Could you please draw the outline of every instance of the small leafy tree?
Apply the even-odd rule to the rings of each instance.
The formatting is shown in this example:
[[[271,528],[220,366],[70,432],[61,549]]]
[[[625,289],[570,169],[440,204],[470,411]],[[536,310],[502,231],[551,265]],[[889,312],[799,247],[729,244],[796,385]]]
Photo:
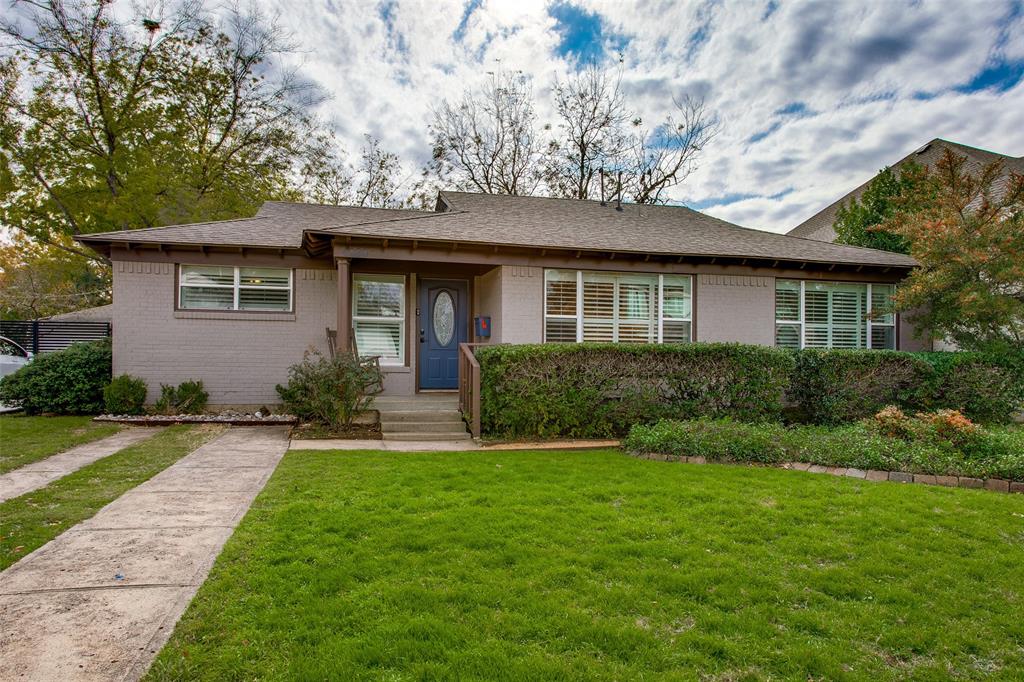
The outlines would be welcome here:
[[[910,246],[906,238],[882,228],[883,224],[892,219],[899,204],[903,210],[912,210],[905,200],[914,189],[913,184],[919,173],[919,165],[910,163],[899,170],[886,167],[871,181],[862,196],[840,206],[834,224],[838,243],[865,247],[906,254],[910,252]]]
[[[918,327],[947,336],[963,349],[1024,352],[1024,176],[1014,173],[1006,175],[1000,160],[973,174],[966,166],[967,158],[947,149],[932,171],[921,168],[909,170],[909,191],[899,199],[895,215],[883,225],[884,229],[907,240],[911,254],[920,264],[897,291],[893,302],[897,310],[916,311],[913,318]]]
[[[301,362],[290,367],[288,385],[278,385],[276,389],[288,411],[302,419],[325,424],[337,430],[349,426],[356,415],[367,409],[372,398],[371,389],[381,383],[380,371],[375,363],[370,363],[350,353],[341,352],[329,358],[314,350],[307,352]]]

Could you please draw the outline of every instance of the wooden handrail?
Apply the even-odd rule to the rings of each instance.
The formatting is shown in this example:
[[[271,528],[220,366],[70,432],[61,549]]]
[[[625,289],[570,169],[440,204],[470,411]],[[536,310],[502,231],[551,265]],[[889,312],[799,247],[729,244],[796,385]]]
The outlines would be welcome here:
[[[467,422],[473,438],[480,438],[481,432],[481,425],[480,366],[475,356],[473,348],[488,344],[474,343],[459,343],[459,408]]]

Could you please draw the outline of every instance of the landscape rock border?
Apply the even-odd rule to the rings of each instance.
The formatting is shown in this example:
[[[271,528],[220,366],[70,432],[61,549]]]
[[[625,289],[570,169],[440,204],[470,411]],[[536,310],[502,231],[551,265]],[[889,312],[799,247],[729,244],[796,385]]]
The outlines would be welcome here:
[[[1024,494],[1024,482],[992,478],[984,479],[970,477],[921,474],[897,471],[867,470],[844,467],[825,466],[803,462],[788,462],[777,465],[745,464],[749,466],[766,466],[791,470],[834,475],[875,482],[883,481],[975,489],[982,489],[997,492]],[[655,461],[680,462],[695,464],[707,464],[706,458],[698,456],[669,455],[657,453],[626,453],[636,458]],[[744,462],[711,462],[725,464],[744,465]]]
[[[159,426],[176,424],[205,423],[225,424],[239,426],[293,426],[298,423],[298,419],[295,415],[279,414],[272,414],[228,412],[217,414],[144,415],[118,415],[106,414],[95,417],[92,421],[99,422],[109,422],[131,424],[142,426]]]

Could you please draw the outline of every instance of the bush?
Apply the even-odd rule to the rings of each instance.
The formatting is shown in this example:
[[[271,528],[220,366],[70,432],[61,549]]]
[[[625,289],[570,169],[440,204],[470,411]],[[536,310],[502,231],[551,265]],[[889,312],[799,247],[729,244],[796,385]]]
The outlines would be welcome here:
[[[161,384],[161,396],[155,404],[156,411],[162,414],[199,414],[205,410],[208,400],[208,394],[205,390],[202,381],[189,381],[181,382],[177,388],[171,385]]]
[[[964,423],[962,415],[948,411],[907,418],[906,437],[889,435],[891,414],[885,418],[835,427],[813,425],[781,426],[777,424],[748,424],[725,419],[680,421],[663,420],[653,425],[636,425],[622,444],[629,451],[639,454],[655,453],[678,456],[704,457],[709,460],[731,462],[779,463],[786,461],[804,462],[818,465],[919,473],[1024,480],[1024,429],[999,428],[988,430]]]
[[[304,420],[324,424],[336,429],[347,427],[356,415],[366,409],[372,399],[370,388],[381,383],[380,369],[374,364],[366,362],[350,353],[339,353],[328,359],[316,351],[306,352],[302,362],[290,367],[288,386],[277,385],[276,389],[288,411]]]
[[[64,350],[36,356],[31,362],[14,373],[0,380],[0,401],[21,406],[27,414],[51,413],[60,414],[95,414],[104,410],[103,388],[111,381],[111,342],[107,341],[77,343]]]
[[[931,409],[943,408],[959,410],[971,419],[984,423],[1004,423],[1010,421],[1013,415],[1021,409],[1024,402],[1024,358],[1012,355],[998,355],[968,352],[938,352],[914,354],[928,362],[935,372],[925,391],[924,404]]]
[[[787,430],[782,425],[774,423],[750,424],[738,422],[728,418],[718,419],[703,418],[689,421],[662,420],[652,425],[638,425],[632,428],[623,443],[624,447],[635,453],[656,453],[679,456],[703,457],[715,461],[778,463],[785,460],[786,453],[781,443]]]
[[[112,414],[121,415],[125,414],[132,415],[142,414],[147,392],[146,383],[141,379],[124,374],[114,378],[104,389],[103,393],[106,412]]]
[[[582,344],[494,345],[476,350],[481,369],[481,427],[487,435],[509,437],[602,437],[622,435],[635,423],[648,423],[663,418],[684,419],[705,416],[728,416],[742,421],[773,419],[781,415],[782,398],[793,364],[792,355],[784,350],[740,344]]]
[[[796,364],[789,396],[799,407],[804,417],[812,423],[835,425],[854,421],[871,416],[887,405],[913,409],[923,406],[922,386],[930,386],[934,371],[929,363],[913,354],[895,351],[861,350],[826,350],[808,349],[796,353]]]

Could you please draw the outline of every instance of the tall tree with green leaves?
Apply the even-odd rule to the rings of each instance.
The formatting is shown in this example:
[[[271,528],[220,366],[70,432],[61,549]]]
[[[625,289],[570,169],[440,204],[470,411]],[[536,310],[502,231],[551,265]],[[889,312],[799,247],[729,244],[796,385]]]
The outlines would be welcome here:
[[[278,24],[255,11],[229,10],[219,24],[208,18],[198,3],[182,0],[161,15],[138,15],[122,20],[108,0],[24,2],[0,26],[6,44],[0,65],[0,141],[1,223],[48,245],[96,257],[63,238],[88,233],[251,215],[265,199],[301,198],[297,186],[304,156],[326,141],[308,112],[321,96],[316,87],[274,61],[291,47]]]
[[[932,170],[919,167],[906,171],[909,190],[898,199],[894,216],[882,225],[883,229],[906,240],[919,265],[896,291],[894,303],[897,310],[910,311],[917,326],[953,340],[961,349],[1024,352],[1024,175],[1005,173],[1000,160],[973,174],[966,166],[967,158],[947,149]]]
[[[898,206],[905,211],[915,209],[905,200],[915,189],[914,184],[921,168],[916,164],[909,163],[901,169],[885,168],[872,179],[859,199],[854,198],[840,206],[834,224],[837,243],[859,246],[906,254],[910,252],[910,245],[904,237],[884,229],[883,225],[895,215]]]

